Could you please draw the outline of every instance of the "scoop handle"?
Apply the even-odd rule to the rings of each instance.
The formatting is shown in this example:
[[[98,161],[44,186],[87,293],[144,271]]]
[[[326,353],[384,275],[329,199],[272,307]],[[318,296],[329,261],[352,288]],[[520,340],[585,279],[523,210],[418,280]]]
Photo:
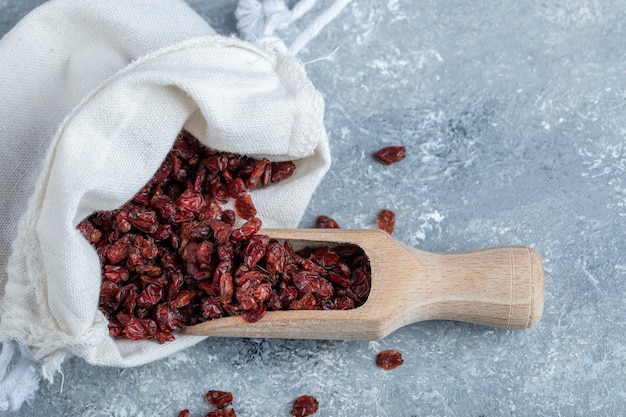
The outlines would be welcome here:
[[[425,258],[423,253],[416,250],[415,256],[425,265],[430,290],[428,306],[425,310],[415,312],[414,320],[435,319],[454,320],[509,329],[525,329],[534,325],[542,317],[544,302],[544,278],[543,265],[540,255],[532,248],[525,246],[504,246],[468,252],[448,253],[433,253]]]

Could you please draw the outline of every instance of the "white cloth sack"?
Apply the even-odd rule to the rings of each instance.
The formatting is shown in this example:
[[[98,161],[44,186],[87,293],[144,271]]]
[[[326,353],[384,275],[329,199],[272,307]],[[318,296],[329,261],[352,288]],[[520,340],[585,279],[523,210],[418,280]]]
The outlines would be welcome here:
[[[184,126],[210,147],[273,160],[295,159],[297,168],[292,178],[251,194],[265,227],[296,227],[314,190],[330,164],[328,142],[323,123],[324,102],[307,77],[300,61],[236,39],[218,36],[183,0],[52,0],[33,11],[0,41],[0,334],[0,341],[16,341],[26,346],[49,380],[68,354],[78,355],[91,364],[126,367],[148,363],[199,342],[203,337],[177,336],[176,341],[160,345],[153,341],[115,340],[108,335],[107,321],[98,309],[101,269],[95,250],[76,230],[77,224],[94,211],[114,209],[130,199],[150,178],[166,156],[177,134]]]

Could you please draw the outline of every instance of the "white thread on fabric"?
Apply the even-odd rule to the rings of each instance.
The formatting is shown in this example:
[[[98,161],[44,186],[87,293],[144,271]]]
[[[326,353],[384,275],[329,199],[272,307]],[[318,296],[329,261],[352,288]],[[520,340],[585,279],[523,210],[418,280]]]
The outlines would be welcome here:
[[[2,343],[2,350],[0,354],[0,411],[15,411],[19,409],[23,403],[32,401],[39,386],[39,378],[33,366],[34,360],[25,347],[12,341]]]
[[[277,29],[283,29],[299,19],[313,7],[317,0],[301,0],[290,9],[283,0],[240,0],[235,13],[238,22],[237,27],[241,36],[246,40],[272,46],[281,53],[291,56],[295,55],[320,33],[323,28],[333,20],[353,0],[337,0],[311,23],[307,28],[300,33],[291,45],[287,46],[282,39],[278,38],[274,33]]]

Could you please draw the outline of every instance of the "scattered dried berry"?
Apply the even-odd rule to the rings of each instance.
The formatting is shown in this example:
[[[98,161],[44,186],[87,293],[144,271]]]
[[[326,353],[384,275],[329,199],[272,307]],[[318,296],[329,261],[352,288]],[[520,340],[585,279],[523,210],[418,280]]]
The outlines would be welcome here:
[[[339,224],[333,219],[328,216],[324,215],[321,215],[317,217],[315,224],[315,228],[340,228]]]
[[[405,146],[390,146],[381,149],[374,153],[375,159],[382,163],[386,165],[390,165],[401,160],[405,158],[406,154],[406,150]]]
[[[179,412],[178,417],[189,417],[190,415],[190,411],[188,409],[184,409]]]
[[[109,332],[112,337],[138,340],[152,338],[161,343],[175,339],[172,334],[183,327],[226,316],[240,315],[248,322],[260,321],[268,310],[301,309],[346,309],[358,307],[366,301],[371,284],[369,261],[360,247],[353,245],[339,245],[335,247],[308,248],[295,252],[289,242],[280,242],[258,233],[262,225],[248,190],[265,186],[290,177],[296,168],[294,162],[270,162],[208,149],[184,130],[176,140],[170,153],[149,182],[129,201],[117,210],[94,213],[78,225],[79,232],[95,247],[102,264],[102,279],[99,307],[109,321]],[[220,208],[231,198],[235,199],[235,210],[246,222],[235,228],[235,211]],[[335,221],[326,216],[319,216],[316,227],[339,227]]]
[[[231,392],[220,391],[216,390],[209,390],[205,396],[208,402],[215,407],[219,409],[222,409],[229,405],[233,400],[233,396]]]
[[[392,234],[394,230],[395,226],[395,214],[392,210],[384,209],[378,213],[377,220],[377,224],[378,228],[390,234]]]
[[[294,402],[292,407],[291,414],[295,417],[304,417],[309,416],[317,412],[319,404],[317,399],[310,395],[303,395],[296,398]]]
[[[207,417],[236,417],[236,414],[233,408],[224,408],[224,409],[220,409],[213,411],[209,412],[206,416]]]
[[[394,369],[403,364],[403,359],[401,353],[395,350],[386,350],[379,352],[376,358],[376,364],[377,366],[386,370],[390,370]]]

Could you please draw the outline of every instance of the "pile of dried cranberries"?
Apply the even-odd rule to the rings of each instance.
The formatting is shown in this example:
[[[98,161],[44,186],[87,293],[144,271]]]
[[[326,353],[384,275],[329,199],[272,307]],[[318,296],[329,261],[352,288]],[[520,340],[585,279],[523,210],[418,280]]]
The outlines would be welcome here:
[[[313,247],[295,251],[288,241],[280,242],[258,233],[262,225],[248,190],[266,186],[290,177],[296,168],[292,161],[274,162],[208,149],[189,133],[183,130],[176,140],[170,153],[149,182],[129,201],[117,210],[94,213],[78,225],[79,231],[96,249],[103,267],[99,306],[109,321],[109,332],[114,337],[138,340],[152,338],[162,342],[174,340],[173,333],[185,326],[227,316],[240,315],[249,322],[259,321],[268,310],[350,309],[363,305],[369,294],[371,280],[369,260],[359,246]],[[235,210],[224,209],[222,205],[233,198]],[[237,215],[246,221],[239,227],[235,227]]]

